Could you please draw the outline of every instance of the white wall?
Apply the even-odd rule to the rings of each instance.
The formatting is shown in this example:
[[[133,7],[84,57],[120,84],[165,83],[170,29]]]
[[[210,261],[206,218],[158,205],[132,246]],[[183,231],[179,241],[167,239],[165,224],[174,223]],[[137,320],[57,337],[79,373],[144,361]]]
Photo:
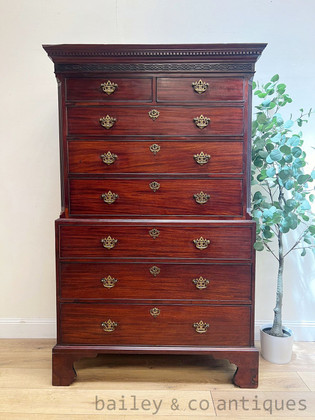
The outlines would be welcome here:
[[[313,0],[154,0],[0,0],[1,86],[0,90],[1,112],[0,170],[1,188],[1,233],[0,332],[0,336],[54,336],[55,297],[54,238],[53,222],[60,211],[57,104],[57,91],[52,64],[40,44],[77,43],[186,43],[269,42],[268,46],[257,64],[257,80],[265,81],[276,72],[280,74],[293,98],[292,111],[315,105],[315,50],[314,46],[315,32],[314,16],[315,4]],[[315,298],[314,260],[310,257],[299,260],[292,254],[286,268],[285,320],[298,331],[300,339],[315,338],[314,302]],[[257,324],[270,319],[274,302],[275,280],[274,267],[268,254],[257,253]],[[314,143],[315,121],[314,117],[305,131],[305,141],[308,148]]]

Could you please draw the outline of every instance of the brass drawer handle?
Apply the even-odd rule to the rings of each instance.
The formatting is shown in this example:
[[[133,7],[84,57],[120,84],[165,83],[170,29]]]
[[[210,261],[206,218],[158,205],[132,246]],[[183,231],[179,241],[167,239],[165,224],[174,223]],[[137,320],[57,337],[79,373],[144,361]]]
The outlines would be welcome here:
[[[200,321],[193,324],[194,329],[195,327],[196,332],[202,334],[202,333],[206,333],[208,328],[209,328],[209,324],[204,322],[201,319]]]
[[[207,203],[210,198],[210,195],[201,191],[202,192],[193,195],[194,199],[195,199],[196,203],[200,204],[204,204]]]
[[[148,112],[149,117],[154,121],[159,117],[160,113],[158,110],[154,109],[152,109],[152,110]]]
[[[118,87],[118,84],[114,83],[109,80],[108,81],[101,84],[101,87],[102,91],[108,95],[110,95],[115,92],[115,91]]]
[[[155,307],[155,308],[150,309],[150,314],[155,318],[160,315],[160,311],[159,309]]]
[[[211,157],[209,154],[205,154],[202,150],[199,154],[194,155],[194,158],[197,164],[201,165],[201,166],[208,163]]]
[[[100,156],[100,157],[105,164],[110,165],[114,163],[118,157],[117,155],[108,151],[108,152],[101,155]]]
[[[114,203],[119,197],[119,195],[110,191],[108,191],[108,192],[101,195],[101,197],[105,203],[110,204]]]
[[[105,117],[101,117],[99,121],[102,127],[106,128],[104,129],[109,129],[113,127],[117,120],[116,118],[112,117],[111,116],[107,114]]]
[[[154,181],[150,183],[149,186],[152,191],[153,189],[153,192],[156,192],[158,189],[159,191],[160,185],[161,184],[155,181]]]
[[[118,325],[118,323],[110,320],[109,318],[107,321],[102,322],[101,326],[105,332],[113,332],[116,328]]]
[[[202,115],[200,115],[200,116],[193,119],[193,120],[195,124],[199,129],[203,129],[208,126],[208,125],[210,122],[210,118],[206,117]]]
[[[114,287],[118,281],[118,280],[114,278],[109,275],[108,276],[100,280],[105,288],[109,289]]]
[[[160,151],[161,147],[157,144],[152,144],[150,147],[150,151],[155,155]]]
[[[155,277],[160,274],[160,268],[156,266],[151,266],[149,270],[151,274]]]
[[[201,276],[198,278],[196,278],[191,281],[195,284],[195,285],[197,289],[201,290],[206,289],[209,283],[209,280],[204,278]]]
[[[210,243],[210,240],[206,239],[202,237],[201,237],[198,239],[193,240],[193,242],[195,245],[197,249],[203,250],[207,248]]]
[[[102,243],[104,248],[109,249],[113,249],[118,241],[118,240],[114,238],[111,238],[111,236],[109,236],[106,238],[101,239],[101,243]]]
[[[204,82],[200,79],[201,80],[192,83],[192,86],[195,92],[199,94],[205,93],[209,86],[209,84],[205,82]]]
[[[149,235],[154,239],[155,239],[160,235],[160,231],[158,229],[154,228],[149,231]]]

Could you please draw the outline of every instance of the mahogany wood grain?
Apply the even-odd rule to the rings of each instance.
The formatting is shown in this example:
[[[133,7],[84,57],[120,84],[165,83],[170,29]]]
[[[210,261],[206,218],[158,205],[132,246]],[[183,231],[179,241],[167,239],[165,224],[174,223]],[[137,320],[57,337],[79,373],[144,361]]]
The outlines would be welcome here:
[[[252,231],[253,226],[252,222],[232,226],[227,223],[211,225],[210,221],[202,227],[198,226],[185,226],[173,224],[159,224],[145,225],[140,222],[136,223],[117,225],[100,223],[96,221],[85,225],[83,220],[81,224],[60,224],[59,249],[59,257],[64,259],[89,258],[107,259],[112,258],[132,258],[136,259],[153,258],[182,258],[186,259],[197,258],[236,260],[250,260],[253,254]],[[193,241],[201,237],[211,241],[208,247],[202,250],[197,249]],[[115,247],[111,249],[104,249],[101,240],[109,236],[117,240]],[[159,236],[155,239],[148,233],[153,229],[159,230]]]
[[[181,108],[177,107],[158,106],[152,105],[151,107],[147,106],[122,107],[104,106],[88,107],[80,106],[67,108],[68,126],[68,136],[88,136],[86,135],[106,137],[128,135],[147,135],[198,136],[202,137],[207,136],[220,135],[241,136],[244,130],[243,111],[243,107],[239,106],[224,107],[186,106]],[[117,119],[116,122],[112,128],[108,129],[102,127],[99,119],[108,115]],[[211,121],[207,127],[203,129],[196,127],[193,119],[202,116],[210,118]],[[149,117],[149,112],[153,109],[157,109],[160,113],[159,117],[154,121]]]
[[[107,345],[112,344],[145,345],[188,345],[193,344],[197,346],[206,345],[230,346],[234,345],[243,346],[248,346],[250,341],[249,333],[247,327],[250,317],[250,306],[242,306],[170,305],[162,304],[156,305],[161,314],[154,318],[149,312],[155,305],[121,304],[79,304],[65,303],[60,305],[61,309],[61,321],[63,326],[60,344],[80,344]],[[111,332],[104,332],[101,323],[110,320],[118,324],[115,330]],[[201,321],[210,325],[206,333],[198,333],[192,325]]]
[[[151,179],[69,179],[70,192],[69,215],[74,216],[135,215],[186,215],[206,215],[225,216],[223,215],[242,217],[242,180],[238,179],[160,179],[156,177]],[[118,194],[118,198],[111,204],[105,203],[102,194],[110,192]],[[194,195],[203,192],[211,196],[206,203],[200,204],[196,202]],[[156,181],[160,186],[158,190],[154,192],[149,186]]]
[[[244,99],[243,78],[229,78],[209,77],[209,75],[197,75],[194,77],[165,77],[157,78],[157,102],[199,102],[224,101],[241,101]],[[192,84],[199,81],[201,78],[203,83],[209,83],[206,91],[200,94],[194,90]]]
[[[243,142],[239,141],[210,141],[206,142],[196,141],[164,141],[160,139],[148,141],[125,141],[121,140],[107,141],[68,141],[68,150],[69,173],[74,174],[96,174],[98,175],[120,173],[180,173],[205,174],[209,173],[214,174],[243,174]],[[202,152],[211,156],[207,164],[199,165],[193,157]],[[115,162],[109,165],[103,162],[101,155],[105,154],[109,151],[117,156]],[[149,148],[156,143],[161,149],[155,154]]]
[[[251,303],[251,264],[212,264],[192,263],[172,264],[163,262],[139,263],[110,262],[106,263],[74,263],[64,262],[59,265],[60,274],[59,295],[61,299],[108,300],[134,299],[165,300],[189,300],[234,302]],[[205,289],[198,289],[192,280],[202,277],[210,281]],[[113,288],[105,288],[101,280],[109,276],[117,280]],[[155,266],[160,270],[158,274],[151,274],[150,269]]]
[[[125,101],[130,101],[151,102],[153,98],[153,89],[152,78],[122,78],[112,74],[106,74],[101,78],[84,78],[78,77],[66,79],[66,101],[102,101],[106,102]],[[101,84],[109,80],[118,85],[114,92],[109,95],[102,90]]]

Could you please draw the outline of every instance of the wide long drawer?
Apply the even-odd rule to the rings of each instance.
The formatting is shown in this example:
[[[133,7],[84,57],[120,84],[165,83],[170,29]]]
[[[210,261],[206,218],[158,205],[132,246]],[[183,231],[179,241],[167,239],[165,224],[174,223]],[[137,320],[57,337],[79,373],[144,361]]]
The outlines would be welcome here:
[[[59,295],[61,299],[108,300],[136,300],[140,299],[155,300],[189,300],[237,302],[250,303],[252,290],[252,264],[234,264],[175,263],[155,262],[148,263],[113,262],[101,263],[79,263],[63,262],[59,264]]]
[[[136,345],[187,345],[246,346],[250,345],[250,327],[251,308],[247,306],[229,306],[159,305],[155,306],[151,305],[81,304],[70,303],[60,305],[60,318],[62,327],[60,334],[60,344],[72,344],[117,345],[121,344]]]
[[[72,141],[68,142],[69,173],[74,174],[100,174],[123,173],[187,173],[202,174],[206,173],[221,174],[243,174],[243,141],[215,141],[201,142],[197,140],[191,141],[124,141],[120,140],[110,141],[100,141]]]
[[[202,106],[190,107],[187,106],[182,108],[178,107],[163,106],[150,107],[146,106],[122,107],[113,107],[107,106],[99,107],[90,107],[79,106],[75,107],[68,107],[67,111],[68,131],[68,136],[100,136],[105,137],[109,136],[138,135],[198,136],[225,135],[230,135],[239,136],[243,135],[244,128],[243,107],[206,107]]]
[[[193,222],[189,221],[183,222],[167,222],[163,223],[151,221],[145,222],[133,222],[105,221],[59,219],[57,222],[58,252],[59,257],[65,259],[87,259],[130,258],[134,259],[157,258],[167,259],[172,258],[188,259],[193,258],[198,259],[202,258],[234,260],[250,260],[253,255],[253,237],[255,230],[255,223],[250,221],[228,222]]]
[[[242,216],[242,179],[236,179],[145,179],[70,179],[70,201],[69,212],[71,216],[133,215],[197,215],[230,216],[238,217]]]

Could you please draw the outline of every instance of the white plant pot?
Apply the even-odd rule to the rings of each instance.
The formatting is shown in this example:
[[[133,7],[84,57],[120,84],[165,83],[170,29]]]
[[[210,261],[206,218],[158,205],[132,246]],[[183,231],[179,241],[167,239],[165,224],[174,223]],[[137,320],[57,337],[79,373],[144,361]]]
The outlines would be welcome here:
[[[272,328],[272,324],[262,325],[260,332],[261,348],[261,354],[264,359],[272,363],[279,364],[285,364],[290,362],[291,360],[293,343],[294,339],[293,332],[291,329],[284,327],[283,330],[286,334],[284,337],[277,337],[267,334],[264,330]]]

